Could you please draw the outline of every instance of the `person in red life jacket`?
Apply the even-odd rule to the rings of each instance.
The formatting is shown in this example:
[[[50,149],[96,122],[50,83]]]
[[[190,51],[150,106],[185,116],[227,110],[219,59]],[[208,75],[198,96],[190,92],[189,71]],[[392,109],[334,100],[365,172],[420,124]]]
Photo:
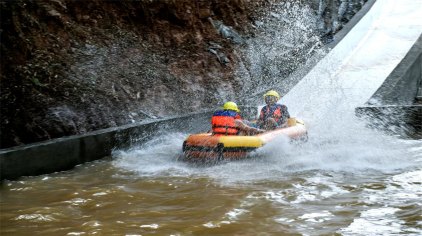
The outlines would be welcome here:
[[[240,110],[238,108],[236,103],[232,102],[226,102],[224,105],[222,110],[217,110],[213,115],[211,120],[212,126],[212,130],[213,134],[218,135],[236,135],[243,134],[250,135],[263,132],[264,130],[248,126],[243,122],[241,117],[239,114]]]
[[[286,127],[288,118],[290,118],[290,114],[288,112],[287,106],[276,103],[280,99],[280,95],[274,90],[269,90],[264,96],[264,100],[267,105],[261,109],[259,118],[257,122],[258,126],[263,129],[268,130],[284,127]]]

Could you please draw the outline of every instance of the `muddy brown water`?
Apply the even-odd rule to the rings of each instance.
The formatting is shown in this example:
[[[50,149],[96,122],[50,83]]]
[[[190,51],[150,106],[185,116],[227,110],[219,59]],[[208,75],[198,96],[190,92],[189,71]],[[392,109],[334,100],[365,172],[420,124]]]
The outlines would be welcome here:
[[[180,154],[182,143],[187,134],[171,134],[157,138],[142,146],[116,151],[112,157],[78,166],[74,170],[34,177],[26,177],[19,180],[2,182],[0,193],[1,221],[1,235],[220,235],[386,235],[395,234],[418,235],[422,234],[422,164],[422,146],[420,140],[402,140],[389,137],[343,141],[336,139],[325,140],[321,137],[310,137],[309,143],[293,144],[281,139],[253,154],[249,159],[209,166],[199,166],[177,161],[176,157]]]

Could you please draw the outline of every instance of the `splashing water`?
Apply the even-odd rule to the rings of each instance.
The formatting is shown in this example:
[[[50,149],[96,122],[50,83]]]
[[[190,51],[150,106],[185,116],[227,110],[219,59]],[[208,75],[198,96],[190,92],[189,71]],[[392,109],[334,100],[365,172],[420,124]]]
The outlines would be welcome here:
[[[181,151],[182,142],[187,135],[178,133],[159,137],[140,147],[135,147],[130,151],[118,151],[113,165],[135,173],[131,178],[149,179],[180,178],[195,182],[206,179],[224,188],[233,189],[247,189],[248,195],[237,200],[237,204],[225,212],[220,218],[202,223],[203,227],[211,229],[220,228],[230,224],[253,220],[257,222],[256,218],[251,218],[251,212],[260,215],[264,209],[269,212],[280,211],[266,218],[277,223],[257,223],[256,227],[263,227],[262,232],[270,228],[288,225],[290,232],[307,234],[313,230],[317,235],[337,232],[346,235],[364,234],[368,232],[374,235],[383,235],[389,232],[401,233],[406,232],[413,236],[421,233],[416,216],[420,213],[418,202],[422,192],[420,185],[422,177],[422,146],[420,140],[402,140],[365,128],[364,123],[356,122],[345,127],[340,123],[335,124],[328,122],[331,130],[327,129],[327,124],[321,123],[320,127],[310,128],[309,142],[305,143],[291,143],[286,137],[280,137],[253,153],[251,158],[217,165],[200,167],[176,161],[176,157]],[[202,191],[209,188],[203,185],[192,192]],[[350,222],[351,215],[358,215]],[[344,128],[338,132],[337,127]]]
[[[261,90],[276,86],[285,78],[317,51],[322,45],[318,36],[319,34],[317,29],[318,17],[307,5],[303,5],[298,2],[284,2],[272,5],[268,10],[259,14],[259,18],[255,21],[256,35],[247,41],[247,49],[243,52],[246,56],[246,65],[241,64],[237,72],[237,76],[243,79],[242,93],[247,97]],[[289,83],[287,80],[283,83]]]
[[[356,38],[351,39],[340,42],[340,46],[335,48],[333,56],[325,58],[317,66],[317,72],[311,73],[290,92],[282,98],[282,102],[287,104],[291,115],[304,119],[309,131],[309,142],[302,144],[291,144],[284,138],[275,140],[253,154],[254,159],[206,168],[195,169],[174,161],[181,151],[181,145],[185,136],[181,134],[170,134],[159,137],[136,150],[118,153],[118,165],[143,174],[152,173],[180,174],[206,176],[220,180],[245,182],[266,179],[276,179],[288,173],[310,170],[337,171],[352,172],[374,170],[384,172],[389,172],[415,165],[416,156],[420,155],[412,148],[419,146],[421,141],[404,141],[367,128],[364,122],[355,117],[354,110],[356,104],[362,104],[371,93],[368,88],[360,89],[359,84],[360,73],[369,69],[382,70],[377,57],[366,58],[364,65],[352,56],[361,56],[356,49],[344,62],[338,60],[348,50]],[[298,66],[297,57],[306,58],[319,42],[317,35],[317,16],[307,7],[294,3],[285,2],[272,6],[269,14],[265,15],[255,22],[259,32],[257,37],[249,41],[247,53],[251,62],[250,76],[245,87],[254,89],[280,81],[281,68],[286,68],[287,61],[294,60],[294,65]],[[369,25],[373,24],[368,20],[362,20]],[[363,85],[369,82],[361,79]],[[379,10],[375,10],[373,14],[378,14]],[[293,52],[300,52],[299,57]],[[127,166],[123,160],[129,161]],[[374,83],[380,83],[378,78]],[[385,63],[387,67],[392,63]],[[269,77],[271,81],[266,81]]]
[[[164,175],[179,176],[206,176],[220,180],[232,182],[246,182],[267,179],[273,180],[288,174],[293,174],[297,172],[311,170],[334,171],[355,172],[371,170],[385,172],[389,172],[415,165],[415,162],[420,161],[420,156],[415,159],[415,155],[420,151],[416,148],[421,141],[399,140],[395,137],[387,136],[379,132],[365,128],[364,123],[351,123],[347,128],[342,124],[334,124],[330,122],[328,128],[323,125],[309,129],[309,139],[307,143],[292,143],[285,137],[279,137],[251,154],[252,158],[242,161],[237,161],[203,168],[199,168],[177,161],[177,157],[181,154],[182,141],[188,136],[186,134],[176,133],[161,136],[139,147],[134,147],[129,151],[119,151],[114,154],[116,158],[115,163],[118,167],[137,172],[141,176],[160,176]]]
[[[175,161],[176,157],[181,151],[181,145],[186,135],[178,134],[170,134],[155,138],[155,147],[147,146],[135,147],[132,151],[120,152],[114,164],[136,173],[135,177],[180,177],[192,180],[206,179],[226,189],[246,190],[247,195],[239,198],[236,204],[225,212],[219,219],[203,222],[203,226],[210,229],[221,228],[234,222],[254,222],[253,232],[267,232],[271,228],[274,232],[297,233],[308,235],[317,235],[337,233],[347,235],[365,234],[384,235],[391,233],[415,235],[421,235],[420,205],[422,170],[422,140],[403,140],[366,127],[365,122],[355,117],[354,108],[367,100],[387,75],[396,61],[387,59],[385,64],[373,54],[369,57],[362,57],[357,49],[349,55],[345,54],[353,43],[358,42],[358,49],[368,46],[374,48],[372,40],[366,44],[359,42],[356,32],[354,37],[345,42],[346,47],[335,50],[334,56],[347,56],[344,62],[332,57],[318,64],[320,68],[303,80],[286,95],[281,102],[287,104],[291,115],[303,119],[308,127],[309,139],[307,143],[292,143],[283,136],[252,153],[249,159],[204,167],[198,167]],[[264,36],[262,41],[250,42],[248,54],[253,65],[245,74],[249,76],[245,83],[247,89],[259,89],[278,81],[281,73],[278,69],[280,58],[289,54],[282,53],[289,48],[289,39],[295,46],[295,32],[301,32],[293,27],[289,34],[293,38],[281,37],[282,31],[277,31],[278,27],[271,24],[269,33],[272,37]],[[273,12],[273,18],[290,24],[286,18],[289,14]],[[379,14],[382,8],[375,5],[375,14]],[[390,50],[387,56],[400,59]],[[254,215],[264,216],[261,222]],[[154,155],[157,150],[162,153],[158,156]],[[363,33],[366,26],[359,28]],[[407,39],[407,45],[411,45],[411,41]],[[360,71],[366,71],[363,77]],[[388,4],[384,1],[378,5]]]

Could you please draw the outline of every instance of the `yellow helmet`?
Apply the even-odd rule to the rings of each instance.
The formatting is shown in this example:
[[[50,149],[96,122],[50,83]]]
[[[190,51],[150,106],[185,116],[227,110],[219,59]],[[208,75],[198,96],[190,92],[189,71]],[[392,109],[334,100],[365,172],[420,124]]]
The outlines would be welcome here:
[[[268,91],[268,92],[264,94],[264,98],[268,96],[273,96],[277,98],[278,101],[280,98],[280,97],[279,93],[274,90],[272,90]]]
[[[223,109],[226,110],[234,110],[232,111],[240,112],[240,110],[238,108],[237,104],[233,102],[227,102],[223,105]]]

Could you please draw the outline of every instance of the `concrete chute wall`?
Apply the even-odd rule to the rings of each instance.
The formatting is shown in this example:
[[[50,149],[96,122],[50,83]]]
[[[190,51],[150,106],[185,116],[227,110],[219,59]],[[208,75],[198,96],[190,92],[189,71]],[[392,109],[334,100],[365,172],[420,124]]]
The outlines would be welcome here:
[[[407,54],[399,64],[387,78],[380,88],[375,93],[365,105],[413,105],[420,86],[422,82],[422,34]]]
[[[370,120],[372,126],[383,128],[393,133],[402,134],[416,138],[422,138],[422,105],[417,103],[416,98],[422,87],[422,34],[407,54],[387,78],[380,88],[374,94],[365,105],[356,108],[356,114],[361,117],[365,117]]]
[[[392,0],[376,1],[370,10],[342,40],[283,98],[281,102],[288,106],[291,115],[303,118],[311,126],[317,125],[323,120],[337,116],[354,115],[356,107],[363,106],[383,84],[386,79],[406,55],[422,33],[422,6],[419,0],[396,1]]]
[[[211,115],[210,111],[200,113],[166,119],[140,123],[136,123],[120,127],[101,130],[84,135],[73,136],[62,138],[6,149],[0,150],[0,174],[1,180],[6,179],[15,179],[22,176],[35,175],[43,174],[72,169],[75,165],[99,159],[111,155],[113,148],[122,149],[147,141],[152,137],[163,132],[169,132],[176,131],[189,133],[209,130],[209,120]]]

